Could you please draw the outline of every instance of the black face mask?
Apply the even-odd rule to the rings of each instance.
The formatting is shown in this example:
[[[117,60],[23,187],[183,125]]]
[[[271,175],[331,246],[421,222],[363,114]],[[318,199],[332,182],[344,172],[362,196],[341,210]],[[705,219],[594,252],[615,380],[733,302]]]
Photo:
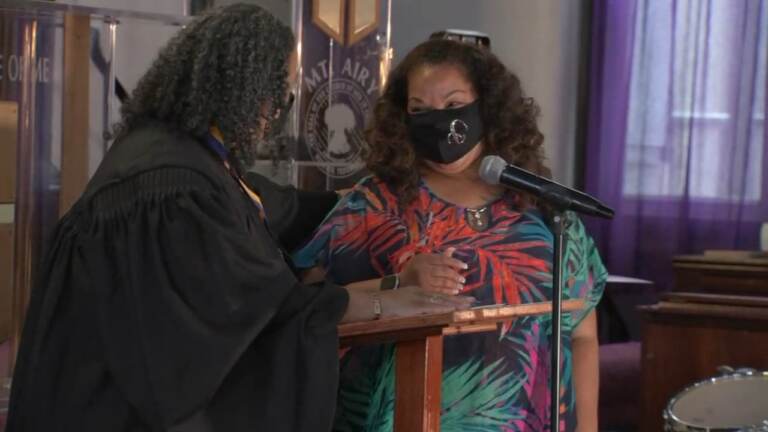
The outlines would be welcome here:
[[[463,107],[455,109],[433,110],[415,114],[409,114],[407,121],[410,138],[418,155],[423,158],[441,164],[448,164],[458,160],[472,150],[481,140],[483,133],[483,127],[480,113],[479,102],[476,101]]]

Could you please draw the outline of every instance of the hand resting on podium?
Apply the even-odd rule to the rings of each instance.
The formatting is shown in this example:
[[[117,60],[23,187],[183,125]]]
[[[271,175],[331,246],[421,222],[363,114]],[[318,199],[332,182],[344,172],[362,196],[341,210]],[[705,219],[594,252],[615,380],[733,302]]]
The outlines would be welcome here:
[[[351,283],[346,286],[350,296],[349,306],[341,323],[373,320],[379,318],[390,318],[442,313],[470,308],[475,301],[473,297],[456,295],[462,291],[465,279],[459,272],[468,268],[466,263],[451,257],[455,249],[450,248],[443,254],[414,254],[407,258],[402,271],[397,275],[401,288],[381,291],[382,279],[374,279]],[[319,265],[303,273],[303,282],[309,284],[324,280],[327,272]]]
[[[342,324],[352,322],[373,320],[379,318],[393,318],[444,313],[459,310],[468,309],[476,299],[466,296],[450,296],[432,293],[415,286],[407,286],[399,289],[380,292],[365,290],[348,289],[350,297],[348,308],[341,322]],[[373,304],[376,298],[381,302],[381,312],[378,316],[374,310]]]

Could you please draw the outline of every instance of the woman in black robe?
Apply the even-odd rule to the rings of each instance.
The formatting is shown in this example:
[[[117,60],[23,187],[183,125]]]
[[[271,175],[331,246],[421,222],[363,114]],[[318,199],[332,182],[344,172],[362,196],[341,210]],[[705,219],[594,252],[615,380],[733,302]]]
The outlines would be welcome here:
[[[468,305],[467,299],[426,296],[417,287],[383,292],[352,290],[325,282],[302,284],[292,270],[284,247],[309,233],[336,201],[336,194],[308,193],[280,187],[257,175],[242,176],[240,167],[252,164],[257,143],[278,127],[288,107],[294,40],[289,29],[257,6],[234,5],[207,15],[186,26],[163,50],[123,108],[114,143],[80,199],[57,226],[33,290],[13,382],[7,431],[329,431],[335,405],[338,371],[338,322],[447,310]]]

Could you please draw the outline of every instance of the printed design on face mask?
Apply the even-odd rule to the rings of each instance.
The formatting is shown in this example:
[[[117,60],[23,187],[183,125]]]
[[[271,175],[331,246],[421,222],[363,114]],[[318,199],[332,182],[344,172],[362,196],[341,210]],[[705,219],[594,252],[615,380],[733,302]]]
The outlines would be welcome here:
[[[447,140],[449,144],[460,145],[464,143],[466,139],[466,135],[469,130],[467,123],[460,119],[454,119],[450,124],[449,128],[449,132],[447,136]]]
[[[479,103],[476,101],[459,108],[437,109],[422,112],[409,114],[408,120],[409,135],[415,151],[421,158],[440,164],[447,164],[452,163],[469,153],[478,143],[481,139],[483,134],[483,126]]]

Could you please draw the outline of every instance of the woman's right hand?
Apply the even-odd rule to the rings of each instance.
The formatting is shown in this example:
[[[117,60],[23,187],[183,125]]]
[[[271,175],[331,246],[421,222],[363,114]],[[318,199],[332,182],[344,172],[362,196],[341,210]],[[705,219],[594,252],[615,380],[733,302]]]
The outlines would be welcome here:
[[[456,248],[449,248],[442,254],[417,254],[408,261],[400,274],[400,286],[416,285],[425,290],[447,295],[457,295],[463,288],[466,280],[459,272],[468,268],[467,264],[452,257]]]

